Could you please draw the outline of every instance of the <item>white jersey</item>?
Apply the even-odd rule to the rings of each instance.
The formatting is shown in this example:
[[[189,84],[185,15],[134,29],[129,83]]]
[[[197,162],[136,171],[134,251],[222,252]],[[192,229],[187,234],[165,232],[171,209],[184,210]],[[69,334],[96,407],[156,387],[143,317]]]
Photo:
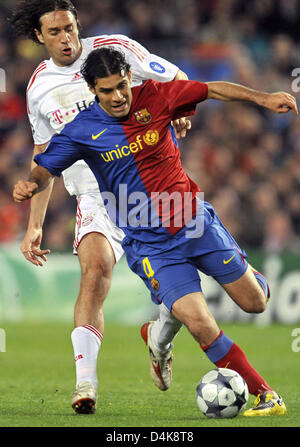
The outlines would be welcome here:
[[[105,35],[96,37],[82,39],[82,54],[71,66],[58,67],[51,59],[43,61],[35,70],[29,82],[27,89],[27,110],[33,134],[34,143],[38,145],[47,143],[55,133],[59,133],[68,122],[72,121],[79,112],[93,103],[95,98],[80,73],[81,66],[89,53],[94,49],[104,46],[112,46],[116,49],[123,51],[132,71],[132,86],[139,85],[145,80],[151,78],[159,81],[166,82],[174,79],[178,70],[176,66],[157,56],[149,53],[143,46],[123,35]],[[87,193],[99,191],[99,186],[92,172],[84,161],[79,161],[63,172],[65,186],[69,193],[77,196]]]

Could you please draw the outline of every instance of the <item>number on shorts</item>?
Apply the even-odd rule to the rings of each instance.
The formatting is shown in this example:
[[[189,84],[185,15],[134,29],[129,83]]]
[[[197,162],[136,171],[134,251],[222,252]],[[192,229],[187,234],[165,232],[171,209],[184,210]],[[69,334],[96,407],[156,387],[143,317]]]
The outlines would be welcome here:
[[[150,278],[154,276],[154,270],[153,270],[149,260],[148,257],[147,257],[143,259],[143,265],[144,271],[147,277]]]

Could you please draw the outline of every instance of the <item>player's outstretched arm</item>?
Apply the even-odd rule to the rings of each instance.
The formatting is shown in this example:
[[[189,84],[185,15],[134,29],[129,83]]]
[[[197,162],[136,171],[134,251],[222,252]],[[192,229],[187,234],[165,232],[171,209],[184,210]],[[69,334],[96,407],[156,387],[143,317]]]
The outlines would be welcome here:
[[[293,96],[288,93],[284,92],[269,93],[255,90],[246,87],[238,84],[219,81],[221,82],[207,82],[208,90],[207,99],[215,99],[225,101],[249,101],[257,104],[263,107],[265,107],[277,113],[286,113],[292,110],[298,116],[298,112],[296,100]]]

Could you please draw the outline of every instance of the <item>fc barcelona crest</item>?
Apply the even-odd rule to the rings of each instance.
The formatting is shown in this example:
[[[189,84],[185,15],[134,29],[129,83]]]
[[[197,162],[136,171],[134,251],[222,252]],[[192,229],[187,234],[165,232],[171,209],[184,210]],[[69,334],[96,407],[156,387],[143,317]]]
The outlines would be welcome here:
[[[159,281],[157,280],[153,277],[151,280],[151,286],[152,286],[154,290],[158,291],[160,286]]]
[[[135,112],[134,113],[134,114],[136,118],[137,122],[144,125],[148,123],[152,120],[152,116],[151,115],[148,111],[147,108],[145,108],[139,111]]]

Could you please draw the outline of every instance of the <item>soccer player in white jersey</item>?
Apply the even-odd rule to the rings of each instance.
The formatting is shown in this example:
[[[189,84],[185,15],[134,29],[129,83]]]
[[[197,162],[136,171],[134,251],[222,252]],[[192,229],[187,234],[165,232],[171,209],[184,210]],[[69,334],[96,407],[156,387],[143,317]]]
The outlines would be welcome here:
[[[13,14],[11,21],[16,33],[46,46],[51,59],[41,62],[32,75],[27,88],[27,110],[32,129],[34,144],[33,156],[43,151],[53,135],[58,132],[80,112],[94,101],[94,97],[80,74],[80,68],[88,53],[100,46],[112,46],[123,51],[132,69],[133,85],[137,85],[150,78],[163,82],[175,79],[188,79],[178,67],[155,55],[149,53],[146,49],[136,42],[123,35],[108,35],[81,39],[77,12],[73,4],[68,0],[23,0],[18,5]],[[81,278],[80,289],[74,311],[74,329],[71,336],[76,363],[76,388],[72,398],[72,405],[77,413],[93,413],[96,407],[98,382],[97,377],[97,359],[102,340],[104,328],[103,303],[110,287],[113,266],[121,257],[123,253],[121,245],[123,234],[109,219],[93,174],[84,162],[78,162],[63,173],[65,186],[69,193],[77,197],[78,205],[75,230],[74,253],[78,255],[81,268]],[[50,249],[42,250],[40,246],[42,239],[42,227],[53,185],[52,182],[48,188],[32,200],[27,232],[21,245],[21,249],[26,259],[35,265],[42,266]],[[163,332],[176,331],[182,326],[167,313],[159,321]],[[176,137],[184,136],[191,123],[187,120],[180,120],[174,123]]]

